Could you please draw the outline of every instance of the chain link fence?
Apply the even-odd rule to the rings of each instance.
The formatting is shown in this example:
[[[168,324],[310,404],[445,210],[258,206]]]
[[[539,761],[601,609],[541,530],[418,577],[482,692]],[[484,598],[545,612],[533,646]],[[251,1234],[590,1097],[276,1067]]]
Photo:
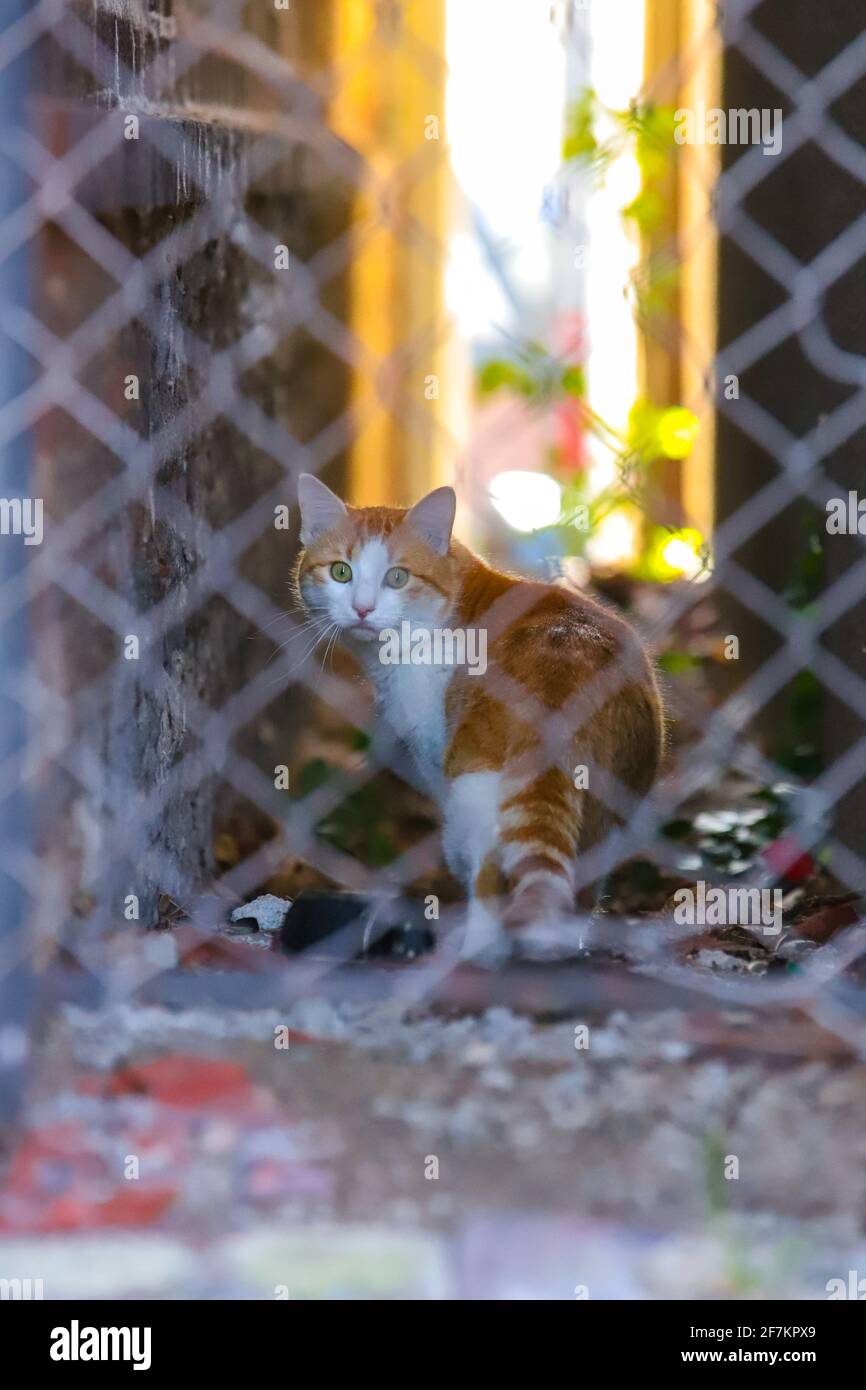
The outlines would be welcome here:
[[[2,958],[4,1105],[16,1105],[32,1036],[45,1009],[61,1000],[275,1005],[313,994],[475,1008],[500,1003],[547,1013],[614,1007],[719,1007],[720,1002],[803,1009],[866,1056],[861,929],[854,923],[812,952],[795,973],[713,974],[687,965],[682,944],[697,932],[668,913],[577,913],[568,931],[588,959],[483,971],[458,959],[466,906],[442,901],[433,953],[407,966],[355,960],[354,939],[287,958],[226,941],[225,922],[288,862],[307,864],[325,882],[398,901],[439,864],[439,830],[429,827],[381,866],[354,855],[319,829],[382,773],[412,788],[416,778],[400,747],[382,745],[310,789],[279,786],[306,724],[330,718],[372,735],[370,700],[345,667],[309,650],[289,604],[288,579],[297,542],[296,477],[305,470],[343,487],[348,453],[365,423],[351,384],[363,378],[396,410],[381,381],[386,368],[352,332],[347,274],[364,236],[351,212],[360,189],[380,188],[381,175],[330,128],[328,109],[352,65],[325,61],[328,6],[119,0],[44,0],[7,5],[1,33],[0,240],[4,531],[0,644],[3,717]],[[774,860],[700,869],[711,886],[772,889],[804,855],[822,856],[839,894],[863,892],[865,862],[859,814],[866,777],[866,675],[862,661],[866,563],[861,535],[826,532],[827,504],[854,491],[866,417],[866,357],[849,296],[866,248],[866,152],[844,101],[866,81],[866,45],[833,5],[813,71],[804,72],[787,50],[780,6],[726,3],[720,22],[732,99],[744,64],[784,108],[784,147],[770,160],[759,144],[726,161],[715,198],[721,249],[722,346],[706,377],[707,397],[719,415],[719,509],[709,578],[657,588],[640,626],[651,651],[712,598],[762,624],[761,654],[718,700],[671,676],[669,702],[685,728],[655,789],[638,804],[603,768],[590,768],[591,787],[623,823],[577,864],[581,888],[637,855],[681,881],[689,862],[669,828],[697,798],[737,777],[753,790],[785,783],[790,814]],[[843,714],[829,722],[819,769],[799,776],[767,753],[765,715],[801,672],[812,671]],[[826,564],[819,593],[793,608],[765,565],[775,522],[795,503],[820,514]],[[790,235],[778,182],[803,154],[821,162],[820,190],[844,177],[847,200],[822,244],[807,255]],[[369,5],[369,43],[406,42],[421,73],[442,60],[413,33],[401,3]],[[398,227],[440,269],[444,252],[406,212]],[[588,719],[609,688],[581,691],[574,720]],[[813,419],[797,422],[789,406],[810,395],[823,403]],[[473,496],[470,459],[454,457],[454,483]],[[229,824],[242,850],[220,863],[219,830]],[[430,432],[421,407],[405,411],[404,426]],[[752,296],[748,278],[756,266],[771,290]],[[731,330],[738,295],[747,307]],[[539,706],[539,727],[558,722]]]

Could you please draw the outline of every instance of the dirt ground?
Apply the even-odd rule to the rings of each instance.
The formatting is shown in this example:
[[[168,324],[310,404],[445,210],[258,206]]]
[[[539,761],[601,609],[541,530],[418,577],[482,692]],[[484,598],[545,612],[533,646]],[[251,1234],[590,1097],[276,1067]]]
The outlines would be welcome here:
[[[761,1020],[745,1008],[719,1015],[724,1049],[679,1010],[643,1015],[612,1014],[577,1033],[574,1019],[544,1024],[498,1008],[467,1018],[398,1013],[392,1006],[340,1005],[309,998],[289,1012],[172,1011],[121,1004],[96,1012],[65,1006],[49,1028],[28,1119],[30,1152],[14,1157],[0,1196],[0,1276],[44,1278],[45,1296],[259,1298],[826,1298],[828,1281],[866,1270],[866,1066],[841,1054],[817,1060],[758,1050],[749,1042]]]

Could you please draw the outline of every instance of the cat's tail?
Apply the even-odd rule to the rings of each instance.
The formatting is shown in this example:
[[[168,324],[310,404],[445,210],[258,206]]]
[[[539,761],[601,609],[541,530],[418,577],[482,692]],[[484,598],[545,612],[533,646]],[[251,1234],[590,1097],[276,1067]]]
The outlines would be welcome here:
[[[501,863],[509,894],[503,918],[504,925],[509,928],[531,926],[542,920],[572,916],[574,909],[575,887],[575,864],[586,793],[576,788],[563,770],[557,767],[525,769],[516,766],[504,774],[499,811],[499,839]]]

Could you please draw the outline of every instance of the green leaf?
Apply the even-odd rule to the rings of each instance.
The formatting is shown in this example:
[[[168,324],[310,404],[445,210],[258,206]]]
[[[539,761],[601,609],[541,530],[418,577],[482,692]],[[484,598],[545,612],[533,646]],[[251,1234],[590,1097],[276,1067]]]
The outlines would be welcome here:
[[[682,818],[672,820],[667,822],[662,825],[662,832],[665,837],[673,839],[681,839],[685,838],[691,834],[693,827],[692,822],[687,819]]]
[[[591,163],[597,154],[599,147],[594,128],[597,102],[594,90],[587,87],[569,107],[566,114],[562,153],[564,160],[576,160]]]
[[[299,774],[298,783],[300,794],[304,797],[317,789],[327,781],[332,771],[328,764],[321,758],[316,758],[304,765]]]
[[[479,392],[483,395],[489,395],[499,390],[506,389],[530,397],[535,394],[536,385],[530,373],[513,362],[506,360],[493,359],[483,364],[478,373],[477,381]]]
[[[686,652],[671,650],[660,654],[658,658],[658,666],[668,674],[678,674],[700,668],[702,664],[702,659]]]
[[[563,370],[561,377],[561,386],[568,395],[583,398],[586,393],[586,379],[584,369],[577,365],[570,365]]]

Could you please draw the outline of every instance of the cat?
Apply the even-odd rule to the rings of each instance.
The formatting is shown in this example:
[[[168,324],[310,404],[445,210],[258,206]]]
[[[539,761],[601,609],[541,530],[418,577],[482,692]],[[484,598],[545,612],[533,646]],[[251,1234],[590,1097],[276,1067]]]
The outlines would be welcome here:
[[[663,709],[652,665],[629,624],[584,594],[502,572],[488,565],[452,537],[456,500],[452,487],[438,487],[409,509],[348,506],[312,474],[300,475],[301,547],[293,577],[294,592],[311,619],[351,648],[375,688],[378,715],[410,751],[422,779],[441,808],[445,862],[466,888],[469,904],[463,954],[493,964],[506,957],[516,942],[574,914],[577,856],[602,840],[623,815],[653,784],[663,750]],[[433,630],[474,637],[465,650],[486,651],[484,667],[424,661],[424,652],[450,650],[423,640]],[[393,660],[394,634],[420,636],[421,664],[414,649]],[[597,777],[599,796],[589,791]],[[451,652],[465,645],[452,639]]]

